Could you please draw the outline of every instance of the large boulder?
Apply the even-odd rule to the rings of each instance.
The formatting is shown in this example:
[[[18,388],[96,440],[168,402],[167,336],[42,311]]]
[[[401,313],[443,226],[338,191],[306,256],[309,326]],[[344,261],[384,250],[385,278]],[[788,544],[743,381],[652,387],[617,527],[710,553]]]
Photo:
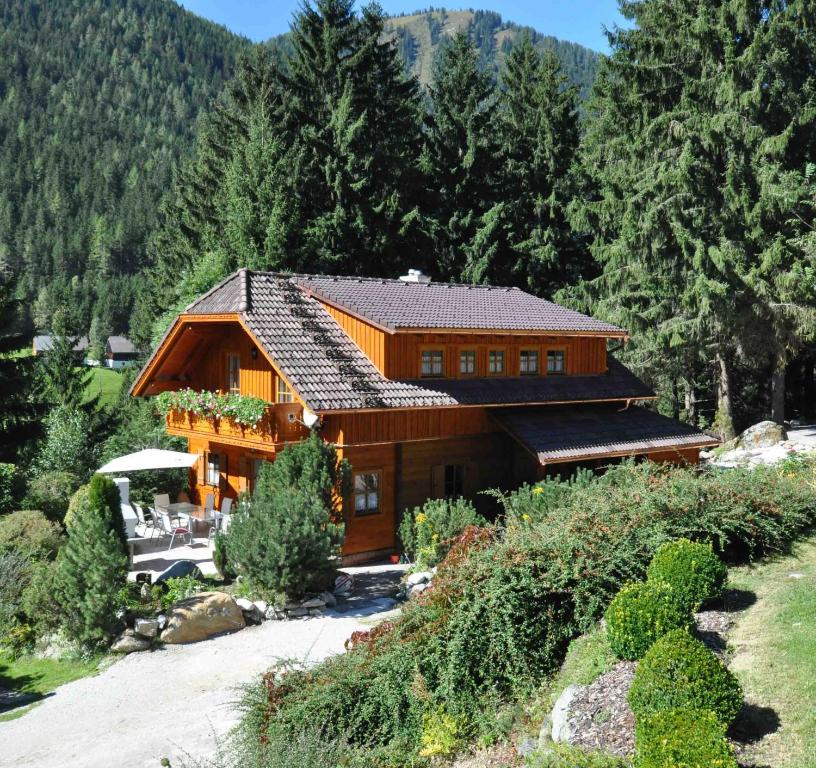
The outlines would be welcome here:
[[[759,448],[771,447],[787,439],[787,432],[783,426],[772,421],[766,420],[753,425],[740,434],[736,440],[737,446],[744,449],[748,450]]]
[[[217,634],[239,630],[245,627],[246,623],[241,609],[229,595],[221,592],[203,592],[175,603],[167,613],[167,624],[161,635],[161,640],[166,643],[187,643],[196,642]]]
[[[132,630],[127,629],[116,639],[111,648],[112,652],[125,654],[144,651],[149,649],[151,645],[151,640],[136,634]]]
[[[179,560],[173,563],[155,578],[155,584],[160,584],[171,578],[181,578],[187,576],[192,576],[197,579],[202,580],[202,574],[197,563],[191,560]]]

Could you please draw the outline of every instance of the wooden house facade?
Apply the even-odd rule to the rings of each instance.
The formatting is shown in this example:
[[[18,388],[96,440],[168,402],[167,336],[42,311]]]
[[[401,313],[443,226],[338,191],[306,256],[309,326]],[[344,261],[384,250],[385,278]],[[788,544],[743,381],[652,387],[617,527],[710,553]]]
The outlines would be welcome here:
[[[240,270],[191,305],[176,320],[135,381],[131,393],[142,397],[184,388],[252,395],[269,403],[263,419],[254,429],[173,410],[167,417],[167,432],[187,439],[190,452],[200,455],[193,483],[198,498],[213,490],[219,500],[251,490],[261,461],[273,461],[280,450],[316,429],[352,464],[354,489],[342,505],[347,534],[343,553],[348,559],[376,557],[394,551],[400,514],[430,498],[465,496],[482,505],[488,502],[479,492],[488,488],[511,488],[575,464],[597,465],[623,456],[642,456],[662,461],[697,461],[700,448],[716,444],[716,439],[636,405],[654,398],[654,393],[607,352],[608,345],[626,340],[626,331],[513,289],[431,283],[412,274],[409,279],[391,280],[276,274]]]

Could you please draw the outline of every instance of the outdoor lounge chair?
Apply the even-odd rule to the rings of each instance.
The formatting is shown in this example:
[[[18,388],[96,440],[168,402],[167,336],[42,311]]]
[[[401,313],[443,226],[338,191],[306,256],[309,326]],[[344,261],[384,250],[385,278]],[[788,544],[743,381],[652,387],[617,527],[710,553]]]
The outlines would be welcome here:
[[[192,545],[192,533],[189,526],[183,526],[171,521],[169,513],[165,511],[158,510],[159,519],[161,522],[161,528],[164,534],[170,536],[171,538],[168,550],[172,548],[176,536],[184,537],[188,537],[188,543]]]
[[[157,531],[156,526],[156,519],[149,510],[150,519],[147,518],[143,509],[140,505],[131,502],[131,506],[134,510],[137,516],[138,522],[143,528],[143,538],[148,538],[148,532],[150,533],[149,538],[153,539]]]

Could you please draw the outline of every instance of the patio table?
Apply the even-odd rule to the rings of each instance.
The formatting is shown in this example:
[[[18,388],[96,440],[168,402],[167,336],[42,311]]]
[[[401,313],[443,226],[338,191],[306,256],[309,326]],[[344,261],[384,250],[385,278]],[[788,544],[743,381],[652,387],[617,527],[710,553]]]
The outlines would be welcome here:
[[[177,517],[185,517],[190,521],[190,525],[193,526],[200,522],[210,522],[214,519],[212,511],[208,514],[205,507],[188,502],[178,502],[169,504],[166,508],[172,518]]]

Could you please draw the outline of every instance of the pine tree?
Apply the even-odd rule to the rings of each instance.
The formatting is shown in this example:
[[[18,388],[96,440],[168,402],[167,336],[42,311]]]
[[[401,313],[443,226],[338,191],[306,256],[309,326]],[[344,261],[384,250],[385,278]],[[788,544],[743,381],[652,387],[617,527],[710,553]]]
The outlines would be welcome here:
[[[473,46],[463,34],[457,34],[441,52],[435,64],[433,78],[429,88],[431,111],[427,119],[423,164],[427,177],[428,188],[424,197],[425,213],[436,259],[436,271],[441,279],[468,279],[473,271],[466,263],[466,255],[473,246],[484,216],[496,202],[499,145],[495,129],[497,106],[495,90],[489,75],[479,69],[477,54]]]
[[[116,614],[118,607],[118,593],[125,585],[127,574],[127,557],[124,539],[124,526],[119,505],[118,490],[110,479],[97,474],[89,484],[87,504],[77,509],[73,517],[67,543],[60,549],[57,559],[56,597],[61,609],[63,626],[71,638],[89,646],[97,646],[110,641],[119,624]]]
[[[595,286],[598,312],[631,328],[639,335],[651,337],[647,345],[664,353],[652,361],[652,368],[678,370],[677,361],[703,358],[717,384],[717,427],[725,438],[733,434],[733,371],[737,356],[744,357],[761,330],[769,327],[765,318],[773,302],[758,295],[759,281],[751,277],[771,264],[786,265],[796,261],[787,220],[792,209],[777,198],[767,181],[770,168],[776,174],[802,167],[815,148],[814,115],[807,105],[813,94],[813,68],[800,64],[814,59],[812,23],[802,28],[801,19],[812,13],[810,2],[750,3],[743,0],[646,0],[622,3],[622,10],[635,27],[610,34],[613,55],[603,64],[595,90],[584,147],[584,164],[594,181],[597,197],[585,206],[577,222],[595,234],[593,253],[604,271]]]
[[[19,447],[39,434],[39,422],[43,409],[35,400],[34,396],[36,363],[33,357],[23,357],[18,355],[27,345],[25,330],[20,315],[20,302],[14,297],[14,284],[0,273],[0,403],[0,462],[14,462]]]
[[[517,285],[540,295],[552,295],[556,290],[591,274],[591,262],[586,244],[572,231],[566,210],[578,191],[572,168],[578,145],[577,95],[574,88],[568,86],[557,59],[552,52],[538,53],[527,36],[511,50],[504,67],[498,126],[502,144],[498,202],[482,217],[481,226],[468,253],[468,262],[463,275],[468,281]]]

